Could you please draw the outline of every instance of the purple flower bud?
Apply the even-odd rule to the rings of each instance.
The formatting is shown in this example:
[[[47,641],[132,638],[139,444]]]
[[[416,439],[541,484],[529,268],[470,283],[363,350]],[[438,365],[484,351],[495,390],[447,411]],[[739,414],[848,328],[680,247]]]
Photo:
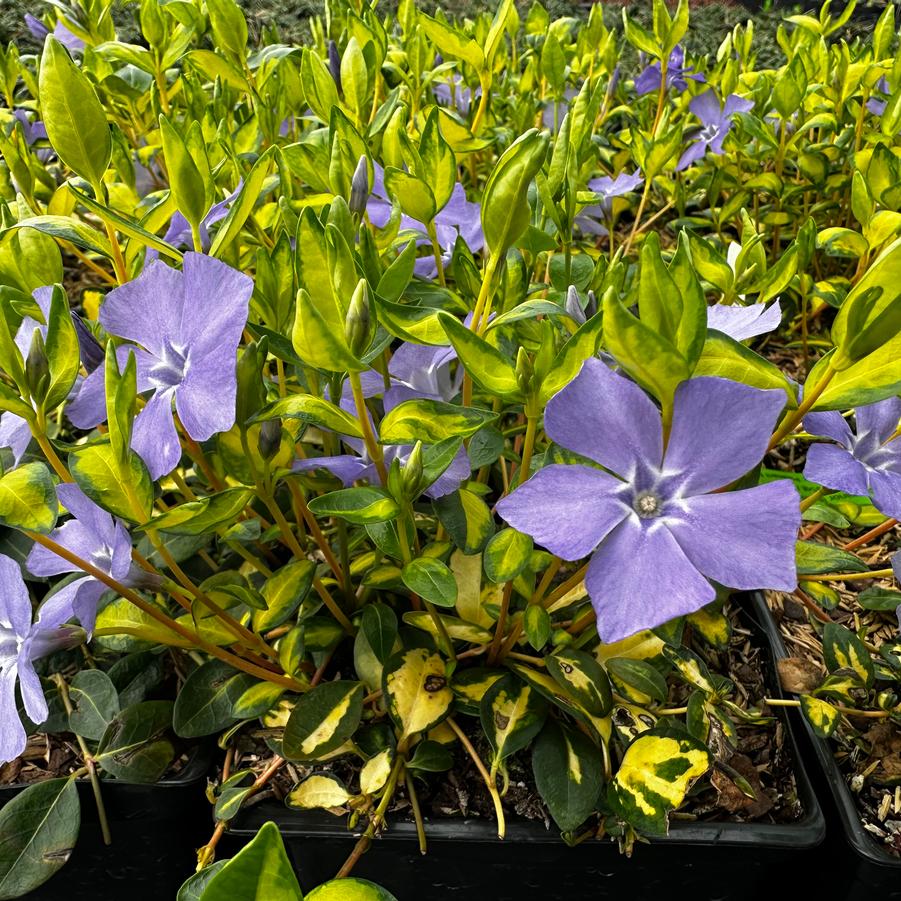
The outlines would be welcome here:
[[[367,162],[366,157],[361,155],[352,178],[349,206],[350,212],[357,215],[362,215],[366,208],[370,192]]]
[[[567,290],[565,305],[565,310],[568,316],[575,322],[580,325],[586,321],[586,316],[582,308],[578,292],[574,285],[570,285]]]
[[[283,428],[281,419],[277,419],[267,420],[262,423],[260,430],[258,442],[258,448],[261,455],[264,460],[271,460],[278,451],[281,443]]]
[[[102,347],[77,313],[71,310],[71,316],[75,329],[80,351],[81,360],[88,373],[92,372],[104,362],[104,351]]]
[[[598,302],[594,291],[590,290],[587,293],[587,303],[584,312],[586,319],[594,316],[598,311]]]
[[[341,58],[336,43],[330,39],[328,46],[328,64],[329,70],[337,86],[339,91],[342,91],[341,74],[340,75]]]

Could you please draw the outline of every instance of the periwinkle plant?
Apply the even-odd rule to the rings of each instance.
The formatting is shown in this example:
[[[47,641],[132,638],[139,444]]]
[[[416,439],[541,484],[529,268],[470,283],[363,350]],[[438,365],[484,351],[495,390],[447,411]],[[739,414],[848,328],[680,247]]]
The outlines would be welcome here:
[[[141,0],[142,44],[121,42],[101,1],[61,6],[30,27],[47,38],[37,58],[0,50],[0,410],[0,758],[16,758],[34,728],[79,747],[80,764],[51,784],[77,810],[76,778],[91,778],[102,809],[103,777],[155,783],[172,766],[176,746],[217,736],[227,759],[215,799],[216,824],[187,895],[221,899],[222,885],[278,879],[288,898],[302,897],[274,827],[266,826],[245,853],[211,871],[220,838],[245,803],[295,763],[307,773],[286,795],[289,807],[345,813],[362,836],[339,876],[347,876],[403,794],[427,849],[419,786],[472,759],[504,836],[510,761],[531,763],[535,792],[569,843],[609,834],[625,847],[666,830],[672,811],[732,777],[738,727],[772,728],[772,710],[749,702],[722,670],[742,590],[789,592],[822,624],[837,582],[889,577],[849,552],[890,532],[901,513],[898,458],[901,364],[898,75],[893,61],[894,9],[889,5],[867,40],[823,52],[837,25],[827,9],[786,26],[784,66],[756,68],[750,29],[738,26],[703,60],[687,54],[688,4],[655,3],[652,31],[625,15],[622,31],[608,27],[595,6],[585,20],[551,21],[539,2],[520,20],[510,0],[463,23],[427,15],[405,0],[388,28],[377,10],[332,4],[308,47],[249,47],[245,18],[233,0],[207,0],[206,7]],[[39,827],[22,836],[46,794],[28,788],[0,811],[0,883],[25,893],[62,865]],[[836,703],[831,682],[798,701],[825,735],[857,704],[869,718],[901,720],[896,693],[876,688],[862,637],[823,629],[828,660],[855,651],[857,689]],[[827,525],[864,530],[845,552],[829,546]],[[899,655],[885,652],[879,680],[899,679]],[[325,764],[340,755],[356,775],[347,786]],[[891,594],[865,608],[895,625]],[[346,882],[362,898],[390,898],[382,889]],[[75,842],[75,817],[53,841]],[[628,73],[625,42],[644,56]]]

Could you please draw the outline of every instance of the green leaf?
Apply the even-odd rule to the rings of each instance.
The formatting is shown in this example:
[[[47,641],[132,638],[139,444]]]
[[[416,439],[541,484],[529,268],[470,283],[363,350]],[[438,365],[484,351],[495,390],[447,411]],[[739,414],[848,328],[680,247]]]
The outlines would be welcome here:
[[[443,440],[456,437],[465,438],[472,435],[481,428],[497,419],[497,414],[490,411],[461,406],[431,399],[412,399],[398,404],[386,414],[379,426],[380,442],[387,444],[411,444],[418,440],[426,444],[436,444]]]
[[[613,703],[609,680],[597,660],[586,652],[576,649],[564,649],[544,658],[548,673],[585,711],[594,716],[607,716]]]
[[[6,803],[0,811],[0,899],[6,900],[21,897],[44,883],[68,861],[76,842],[80,826],[80,807],[78,793],[74,782],[66,777],[37,783],[28,787]]]
[[[252,421],[264,421],[279,418],[297,419],[304,423],[309,424],[355,438],[362,439],[363,435],[358,419],[339,407],[322,398],[307,394],[293,394],[278,400],[264,408]]]
[[[219,860],[192,875],[183,883],[178,892],[176,901],[200,901],[204,891],[214,876],[227,864],[229,860]]]
[[[492,256],[499,259],[512,246],[529,225],[531,213],[527,197],[528,187],[541,167],[547,154],[548,137],[533,128],[514,141],[501,155],[486,183],[482,198],[481,218],[486,244]]]
[[[233,858],[227,861],[209,881],[200,897],[200,901],[264,901],[305,901],[276,824],[267,821],[260,829],[256,836]]]
[[[178,210],[194,229],[198,228],[210,206],[210,200],[207,196],[205,181],[182,136],[164,115],[160,115],[160,134],[170,185]]]
[[[210,19],[214,42],[218,49],[226,51],[233,57],[243,63],[247,53],[248,29],[242,10],[234,0],[207,0],[206,4]]]
[[[529,685],[525,684],[512,675],[507,675],[493,684],[483,696],[480,707],[480,719],[483,730],[493,749],[492,772],[496,771],[504,759],[526,747],[542,728],[547,714],[547,705],[543,697]]]
[[[463,487],[457,491],[434,500],[433,507],[440,521],[456,545],[467,555],[479,554],[495,531],[494,519],[486,503],[477,494]]]
[[[802,575],[835,572],[865,572],[870,568],[860,558],[849,552],[844,551],[839,548],[811,541],[798,541],[796,545],[796,558],[797,572]]]
[[[536,786],[557,826],[564,832],[574,831],[587,819],[598,803],[603,783],[604,762],[600,749],[581,733],[561,724],[550,717],[534,743],[532,754],[532,769]]]
[[[231,488],[194,501],[190,501],[172,508],[149,521],[142,528],[168,532],[179,535],[201,535],[213,532],[226,525],[232,524],[254,496],[253,490],[245,488]]]
[[[33,216],[10,225],[5,231],[26,228],[34,229],[41,233],[57,239],[69,242],[88,251],[102,255],[108,259],[112,259],[113,253],[109,240],[104,234],[74,218],[56,215]]]
[[[367,880],[355,877],[349,877],[332,880],[313,889],[306,897],[306,901],[398,901],[391,893],[377,885]]]
[[[665,680],[655,667],[645,660],[613,657],[606,662],[606,669],[619,694],[635,704],[648,704],[652,699],[662,703],[666,701],[668,692]]]
[[[608,349],[630,376],[649,391],[666,407],[670,407],[677,385],[691,376],[687,361],[671,343],[629,312],[621,301],[611,291],[604,296],[604,340]]]
[[[384,170],[384,181],[386,190],[390,198],[399,205],[403,213],[416,221],[424,223],[431,223],[437,212],[436,201],[431,189],[427,184],[418,178],[402,170],[389,166]]]
[[[232,710],[240,697],[257,681],[253,676],[236,670],[223,661],[211,660],[194,670],[185,682],[176,699],[173,715],[173,724],[176,734],[183,738],[197,738],[213,734],[231,726],[236,720]]]
[[[109,165],[112,153],[112,140],[105,112],[89,79],[74,63],[65,48],[53,35],[46,38],[41,60],[39,79],[39,97],[42,116],[50,142],[64,163],[94,187],[98,187]]]
[[[423,648],[413,648],[401,652],[390,658],[383,671],[383,692],[390,716],[400,730],[398,741],[403,741],[414,735],[424,733],[448,716],[454,693],[450,690],[444,662],[440,656]]]
[[[291,760],[310,761],[321,759],[344,744],[353,734],[359,726],[363,710],[364,685],[360,682],[338,680],[318,685],[300,698],[292,711],[285,728],[282,746],[284,756]]]
[[[446,313],[439,313],[439,319],[447,335],[467,373],[489,393],[505,398],[517,398],[521,394],[514,367],[508,359],[491,345],[464,326],[454,317]]]
[[[79,344],[65,294],[60,286],[53,286],[46,336],[46,353],[49,366],[49,382],[40,403],[45,411],[51,411],[66,399],[74,383],[81,365]]]
[[[439,560],[428,557],[420,557],[405,565],[402,571],[402,579],[405,586],[423,599],[443,608],[450,608],[455,606],[457,599],[457,585],[453,574],[449,568]]]
[[[58,506],[53,479],[47,467],[42,463],[35,462],[23,465],[0,476],[0,523],[14,529],[25,529],[43,533],[50,533],[56,525],[58,513]]]
[[[155,783],[163,776],[175,757],[175,749],[167,734],[171,726],[173,706],[171,701],[145,701],[131,706],[117,714],[106,729],[99,744],[95,759],[100,766],[116,778],[139,783]]]
[[[443,56],[449,56],[465,61],[474,67],[477,71],[481,71],[485,66],[485,58],[483,50],[475,40],[464,35],[457,29],[445,23],[420,12],[415,22],[420,27],[439,50]]]
[[[123,474],[118,464],[112,445],[108,441],[75,449],[69,455],[68,459],[70,472],[81,490],[94,502],[114,515],[131,522],[144,523],[150,518],[153,502],[153,482],[145,464],[134,451],[129,451],[125,477],[129,484],[124,483]]]
[[[211,244],[209,254],[220,258],[229,246],[239,235],[242,228],[260,199],[265,181],[269,174],[271,161],[275,150],[271,148],[262,153],[245,177],[237,197],[231,202],[228,212],[222,222]]]
[[[309,509],[318,516],[337,516],[355,524],[370,524],[386,522],[397,518],[401,511],[397,503],[384,490],[368,487],[357,487],[330,492],[312,499],[309,503]]]
[[[397,638],[398,630],[397,617],[393,610],[382,602],[368,603],[363,610],[360,628],[374,654],[380,663],[385,663],[392,653]]]
[[[339,98],[335,82],[325,63],[314,49],[304,48],[301,60],[301,79],[307,103],[321,122],[329,123],[331,115],[331,110],[339,105]]]
[[[108,726],[120,710],[118,693],[109,676],[101,670],[89,669],[78,672],[73,678],[69,687],[69,693],[74,708],[69,717],[69,727],[75,734],[94,741],[99,741],[103,736]]]
[[[285,797],[285,805],[291,809],[307,810],[316,809],[324,809],[328,810],[344,807],[353,797],[337,776],[330,774],[317,774],[313,773],[295,786],[291,790]]]
[[[492,582],[501,583],[512,581],[523,571],[530,562],[534,544],[530,537],[512,528],[505,528],[495,534],[489,541],[483,553],[483,563],[486,575]]]
[[[901,591],[872,587],[861,592],[857,597],[857,602],[865,609],[886,612],[894,612],[901,603]]]
[[[261,589],[261,593],[267,605],[267,610],[254,610],[252,622],[254,631],[260,633],[276,628],[288,620],[310,591],[315,577],[316,564],[309,560],[293,561],[282,567],[269,577]]]
[[[358,360],[351,351],[344,336],[344,327],[343,316],[339,322],[335,311],[327,310],[329,319],[314,301],[307,289],[301,288],[297,295],[296,312],[292,336],[292,344],[299,357],[310,366],[328,371],[360,371],[366,369],[366,365]]]
[[[608,790],[608,801],[616,814],[634,828],[650,834],[666,834],[669,813],[681,805],[692,783],[709,769],[712,756],[704,744],[686,735],[677,737],[648,731],[638,736],[628,747],[618,770]]]

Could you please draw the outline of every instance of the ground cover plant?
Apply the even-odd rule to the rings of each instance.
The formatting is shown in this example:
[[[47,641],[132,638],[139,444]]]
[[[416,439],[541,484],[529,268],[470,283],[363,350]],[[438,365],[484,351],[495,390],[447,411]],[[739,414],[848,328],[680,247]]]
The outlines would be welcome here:
[[[615,27],[597,5],[583,18],[552,18],[539,2],[454,20],[404,1],[393,14],[358,2],[330,2],[303,45],[249,40],[246,19],[233,0],[145,0],[131,5],[133,39],[119,39],[107,0],[80,0],[27,19],[40,51],[9,45],[0,54],[0,449],[0,754],[2,782],[31,784],[0,810],[0,899],[21,896],[63,866],[79,834],[78,778],[90,780],[102,816],[105,780],[154,783],[182,767],[197,745],[215,735],[221,753],[210,837],[181,896],[212,901],[248,887],[292,900],[302,894],[273,825],[229,862],[215,860],[221,838],[242,807],[273,793],[294,809],[331,811],[363,834],[338,876],[306,897],[389,898],[350,873],[393,817],[411,817],[427,851],[424,810],[460,815],[441,787],[464,775],[502,838],[510,815],[542,817],[569,843],[612,839],[625,851],[667,830],[672,816],[789,822],[800,811],[778,736],[780,707],[798,705],[816,729],[869,763],[851,774],[859,790],[882,792],[875,819],[897,813],[901,654],[889,556],[901,507],[901,212],[901,74],[894,6],[888,4],[866,36],[842,39],[855,8],[790,15],[777,31],[778,61],[757,60],[753,23],[735,25],[707,55],[690,51],[689,5],[656,3],[644,26],[626,10]],[[811,661],[795,655],[797,701],[771,696],[736,592],[768,588],[779,611],[789,604]]]

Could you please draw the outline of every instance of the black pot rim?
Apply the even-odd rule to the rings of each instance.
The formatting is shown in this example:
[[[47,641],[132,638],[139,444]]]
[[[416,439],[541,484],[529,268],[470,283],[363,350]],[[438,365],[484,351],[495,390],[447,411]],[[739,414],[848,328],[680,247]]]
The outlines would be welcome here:
[[[857,806],[845,779],[834,757],[828,740],[818,737],[804,716],[800,716],[818,761],[832,793],[847,840],[855,852],[869,863],[877,866],[901,871],[901,858],[894,857],[882,849],[877,841],[864,829]],[[758,592],[753,595],[755,608],[761,607],[760,623],[779,659],[787,658],[789,655],[777,625],[762,594]],[[779,696],[784,694],[779,685]]]
[[[782,719],[792,757],[798,794],[804,812],[798,821],[790,823],[689,822],[677,819],[671,822],[668,834],[649,838],[652,845],[671,846],[723,846],[805,850],[815,848],[823,842],[826,832],[825,817],[803,763],[793,722],[789,716]],[[314,836],[331,838],[359,836],[359,831],[348,831],[344,819],[323,813],[294,811],[275,801],[265,800],[240,813],[228,830],[235,836],[250,837],[268,820],[275,821],[284,836]],[[425,820],[429,841],[498,842],[494,821],[479,819],[450,818]],[[512,818],[508,820],[505,843],[562,843],[557,830],[535,821]],[[774,671],[778,652],[772,641],[772,630],[765,627],[770,616],[763,595],[742,595],[752,601],[745,609],[753,623],[758,627]],[[379,841],[411,841],[416,837],[415,824],[393,819]]]

